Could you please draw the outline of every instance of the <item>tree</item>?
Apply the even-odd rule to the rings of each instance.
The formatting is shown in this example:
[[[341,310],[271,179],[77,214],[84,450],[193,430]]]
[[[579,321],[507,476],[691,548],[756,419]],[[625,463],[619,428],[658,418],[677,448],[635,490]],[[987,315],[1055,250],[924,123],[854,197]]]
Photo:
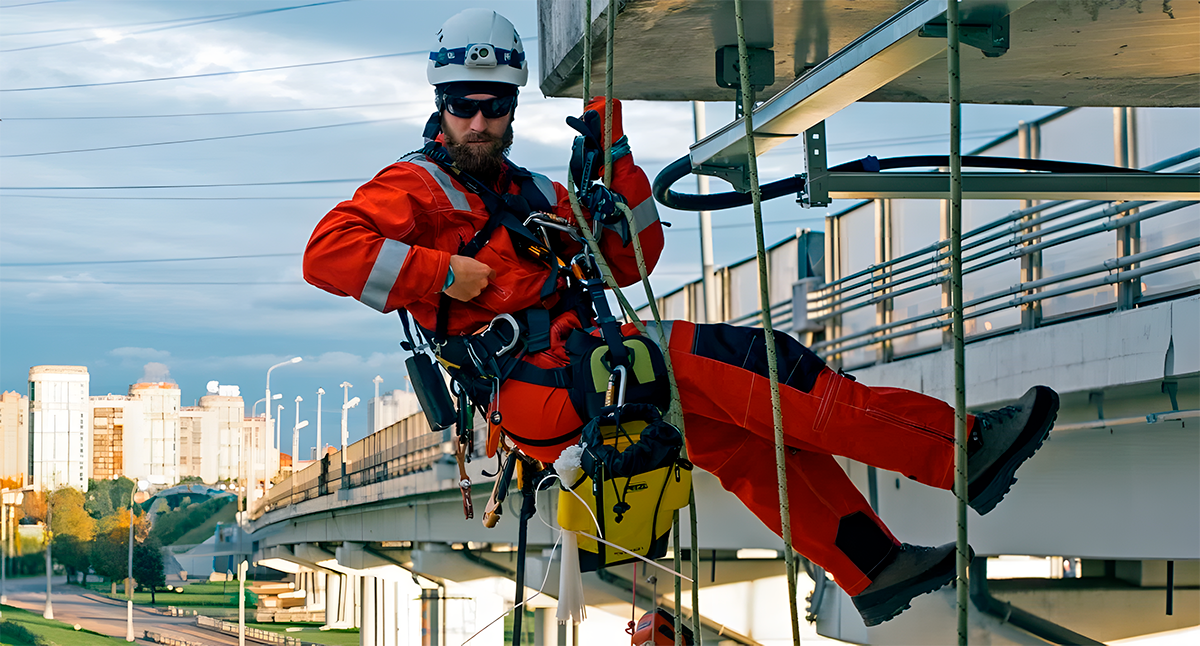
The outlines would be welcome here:
[[[36,491],[32,491],[24,493],[21,509],[24,518],[28,519],[32,522],[44,522],[46,518],[46,496],[44,492]]]
[[[124,476],[121,476],[111,481],[108,489],[110,497],[112,508],[116,510],[128,509],[130,506],[131,497],[136,485],[134,481]]]
[[[178,485],[197,484],[204,484],[202,477],[191,475],[181,477],[177,483]]]
[[[127,575],[128,561],[128,543],[130,515],[129,511],[122,511],[103,519],[98,523],[94,540],[91,546],[90,555],[92,567],[97,574],[108,579],[114,584]],[[148,533],[144,515],[134,518],[135,526],[135,537],[145,537]]]
[[[105,479],[99,480],[89,479],[84,508],[92,518],[97,520],[110,515],[115,511],[110,494],[113,480]]]
[[[53,557],[67,569],[68,579],[73,578],[75,572],[82,572],[84,584],[90,563],[88,544],[93,540],[95,532],[95,521],[85,510],[84,494],[76,489],[65,487],[52,492],[49,496],[49,503],[53,510],[51,525]]]
[[[151,588],[152,604],[156,604],[156,588],[166,585],[165,572],[161,544],[152,536],[135,545],[133,555],[133,575],[139,586]]]

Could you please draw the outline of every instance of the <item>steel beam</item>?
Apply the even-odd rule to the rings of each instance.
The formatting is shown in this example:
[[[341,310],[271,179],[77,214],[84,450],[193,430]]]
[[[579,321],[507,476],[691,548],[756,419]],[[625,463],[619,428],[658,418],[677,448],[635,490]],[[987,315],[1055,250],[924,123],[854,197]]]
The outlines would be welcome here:
[[[1193,174],[1077,173],[1066,174],[1036,173],[978,173],[963,173],[963,199],[1062,200],[1118,200],[1183,201],[1200,200],[1200,176]],[[828,192],[832,199],[867,199],[890,198],[923,199],[949,199],[949,174],[942,172],[907,173],[903,172],[869,173],[864,172],[830,172],[826,177]]]
[[[947,43],[943,39],[919,37],[919,32],[925,24],[942,16],[946,6],[946,0],[918,0],[834,54],[753,111],[753,118],[756,154],[760,155],[791,138],[797,136],[841,110],[944,51]],[[729,181],[739,190],[745,190],[741,170],[745,165],[747,149],[743,116],[691,146],[690,155],[693,169],[698,173],[714,175]],[[1010,14],[1031,0],[1005,0],[985,3],[980,0],[966,0],[960,3],[960,12],[967,14],[975,4],[995,12],[997,7]]]

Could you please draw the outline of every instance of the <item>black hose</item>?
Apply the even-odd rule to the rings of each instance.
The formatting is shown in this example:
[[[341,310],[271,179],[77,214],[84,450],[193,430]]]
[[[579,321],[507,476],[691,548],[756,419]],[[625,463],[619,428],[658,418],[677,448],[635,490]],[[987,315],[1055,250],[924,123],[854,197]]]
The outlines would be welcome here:
[[[690,157],[686,155],[666,166],[658,175],[653,184],[653,195],[658,202],[672,209],[687,211],[722,210],[750,204],[753,200],[751,194],[734,191],[704,195],[679,193],[669,189],[673,184],[692,172]],[[1061,173],[1148,173],[1142,170],[1083,163],[1047,160],[976,156],[962,156],[962,166],[976,168],[993,168]],[[830,168],[829,172],[875,172],[900,168],[939,167],[949,166],[948,155],[928,155],[924,156],[910,156],[880,159],[870,156]],[[762,200],[770,200],[784,195],[800,193],[804,186],[804,179],[799,175],[772,182],[761,186]]]

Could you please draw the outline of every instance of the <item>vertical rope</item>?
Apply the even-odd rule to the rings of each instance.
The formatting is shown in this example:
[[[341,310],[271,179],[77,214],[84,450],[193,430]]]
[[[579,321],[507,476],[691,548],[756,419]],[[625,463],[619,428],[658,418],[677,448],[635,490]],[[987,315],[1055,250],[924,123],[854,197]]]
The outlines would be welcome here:
[[[611,187],[612,181],[612,130],[611,125],[613,113],[612,109],[613,87],[615,17],[617,8],[617,0],[609,0],[607,11],[605,95],[606,100],[604,117],[605,127],[603,144],[604,148],[604,183],[606,187]]]
[[[592,39],[592,5],[591,0],[585,0],[584,9],[583,42],[584,46],[583,59],[582,99],[585,107],[590,102],[591,96],[591,61]]]
[[[950,118],[950,251],[953,347],[955,382],[955,481],[957,527],[956,552],[957,631],[959,646],[966,646],[968,635],[968,591],[967,573],[969,563],[967,521],[967,478],[965,368],[961,247],[961,203],[962,199],[961,166],[961,122],[958,15],[957,0],[948,0],[947,17],[947,53]]]
[[[789,591],[793,644],[800,645],[796,582],[785,462],[786,458],[775,343],[769,297],[769,287],[761,205],[761,189],[759,183],[753,127],[753,106],[749,74],[749,59],[744,26],[742,0],[735,0],[735,16],[737,29],[743,118],[746,132],[747,160],[753,205],[756,239],[756,253],[759,277],[760,304],[768,364],[770,385],[782,534]]]

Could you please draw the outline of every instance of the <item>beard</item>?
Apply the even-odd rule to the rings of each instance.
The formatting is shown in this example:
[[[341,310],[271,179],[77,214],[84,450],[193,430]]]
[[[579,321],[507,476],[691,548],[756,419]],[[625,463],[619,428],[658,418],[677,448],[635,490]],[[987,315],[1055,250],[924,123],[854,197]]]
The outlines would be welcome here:
[[[501,138],[492,137],[486,133],[467,132],[462,140],[457,139],[449,131],[444,131],[446,147],[457,168],[489,184],[494,183],[499,177],[503,167],[505,157],[511,146],[513,139],[513,131],[511,121]]]

